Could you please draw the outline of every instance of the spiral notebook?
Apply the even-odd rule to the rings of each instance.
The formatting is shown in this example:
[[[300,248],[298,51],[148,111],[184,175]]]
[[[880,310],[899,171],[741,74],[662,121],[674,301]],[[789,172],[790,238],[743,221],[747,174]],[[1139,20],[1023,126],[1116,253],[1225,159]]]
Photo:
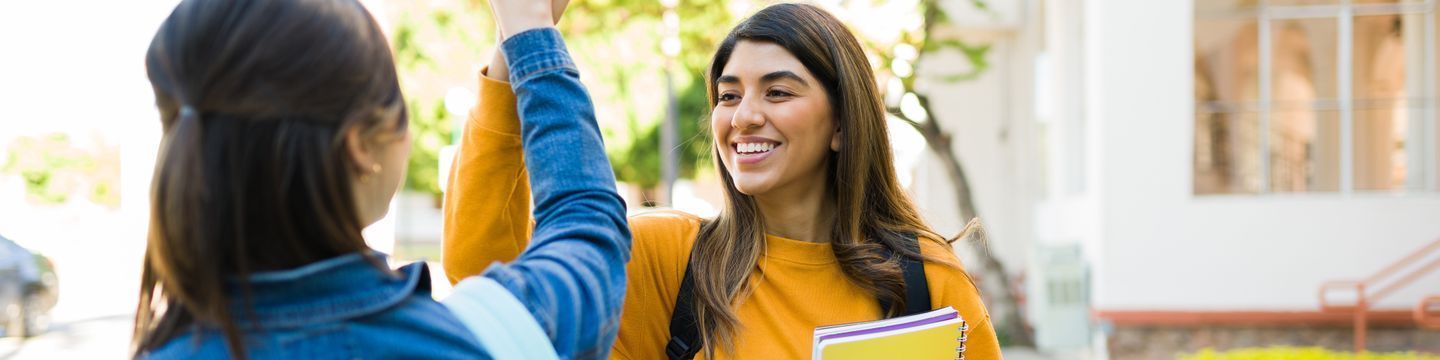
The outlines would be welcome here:
[[[812,360],[879,359],[883,358],[900,359],[963,359],[966,323],[953,307],[945,307],[930,312],[876,321],[828,326],[817,328],[814,333]]]

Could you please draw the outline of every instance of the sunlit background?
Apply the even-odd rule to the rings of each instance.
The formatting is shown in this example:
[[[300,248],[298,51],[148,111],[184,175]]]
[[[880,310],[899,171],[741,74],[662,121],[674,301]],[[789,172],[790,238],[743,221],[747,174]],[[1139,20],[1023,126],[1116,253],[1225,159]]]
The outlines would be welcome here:
[[[985,236],[960,240],[955,247],[981,288],[1010,358],[1064,359],[1259,356],[1332,357],[1364,347],[1415,359],[1440,354],[1440,132],[1437,116],[1437,13],[1435,0],[818,0],[850,26],[866,47],[891,113],[890,130],[898,174],[932,225],[943,234],[955,234],[972,215],[984,219]],[[0,358],[122,358],[127,354],[149,209],[147,199],[160,129],[142,59],[152,34],[177,0],[83,1],[0,2],[0,172],[0,236],[53,262],[58,300],[27,339],[12,324],[32,307],[0,296]],[[593,97],[622,194],[634,211],[663,206],[713,216],[722,198],[708,152],[708,115],[702,74],[716,44],[738,20],[771,2],[735,0],[576,0],[560,25]],[[413,151],[405,186],[386,219],[366,230],[367,242],[401,262],[430,260],[438,298],[449,293],[440,260],[440,199],[453,146],[476,99],[478,74],[492,56],[495,34],[483,0],[365,1],[391,39],[412,116]],[[14,281],[15,252],[0,243],[0,281]]]

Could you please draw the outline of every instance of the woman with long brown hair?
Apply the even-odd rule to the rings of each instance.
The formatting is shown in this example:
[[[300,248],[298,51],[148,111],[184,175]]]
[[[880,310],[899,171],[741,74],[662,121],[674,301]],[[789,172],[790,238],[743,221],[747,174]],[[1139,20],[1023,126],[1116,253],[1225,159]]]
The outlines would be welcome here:
[[[357,0],[184,0],[163,23],[151,43],[145,60],[165,131],[155,171],[150,229],[134,330],[135,358],[510,358],[603,357],[611,349],[623,292],[629,241],[622,200],[617,196],[591,105],[552,20],[550,1],[490,0],[500,28],[527,131],[522,137],[531,172],[543,177],[536,182],[536,236],[533,245],[510,264],[497,264],[457,285],[443,305],[432,299],[424,262],[391,269],[384,255],[367,248],[360,231],[384,216],[406,170],[410,142],[405,111],[389,46],[370,15]]]
[[[714,156],[724,184],[725,205],[716,219],[703,219],[673,210],[632,216],[633,257],[627,268],[630,278],[614,356],[631,359],[688,358],[701,351],[706,358],[810,358],[812,331],[819,326],[873,320],[947,306],[955,307],[968,323],[964,346],[967,359],[1000,358],[997,341],[979,294],[946,241],[928,227],[896,180],[882,102],[869,63],[857,40],[835,17],[814,6],[802,4],[771,5],[738,24],[717,49],[706,79],[713,109],[710,120]],[[453,281],[525,249],[528,238],[525,159],[518,156],[513,99],[502,82],[482,82],[481,105],[467,126],[454,166],[445,208],[445,266]],[[489,77],[503,79],[503,69],[491,68]]]

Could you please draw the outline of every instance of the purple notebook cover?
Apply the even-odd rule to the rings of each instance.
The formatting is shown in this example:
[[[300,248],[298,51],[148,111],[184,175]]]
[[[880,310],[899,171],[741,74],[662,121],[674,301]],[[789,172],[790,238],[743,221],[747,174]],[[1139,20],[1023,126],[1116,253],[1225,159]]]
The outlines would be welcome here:
[[[863,335],[901,329],[915,327],[947,321],[958,317],[958,312],[951,312],[934,317],[919,319],[914,321],[881,327],[844,332],[824,335],[819,338],[817,343],[831,339]]]

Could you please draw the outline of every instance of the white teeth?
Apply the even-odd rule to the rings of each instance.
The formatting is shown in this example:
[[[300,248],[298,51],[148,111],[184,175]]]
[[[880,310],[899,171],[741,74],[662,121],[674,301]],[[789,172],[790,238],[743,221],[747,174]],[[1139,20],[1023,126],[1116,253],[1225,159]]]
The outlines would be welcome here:
[[[737,153],[761,153],[770,151],[774,149],[775,145],[770,143],[739,143],[737,146]]]

